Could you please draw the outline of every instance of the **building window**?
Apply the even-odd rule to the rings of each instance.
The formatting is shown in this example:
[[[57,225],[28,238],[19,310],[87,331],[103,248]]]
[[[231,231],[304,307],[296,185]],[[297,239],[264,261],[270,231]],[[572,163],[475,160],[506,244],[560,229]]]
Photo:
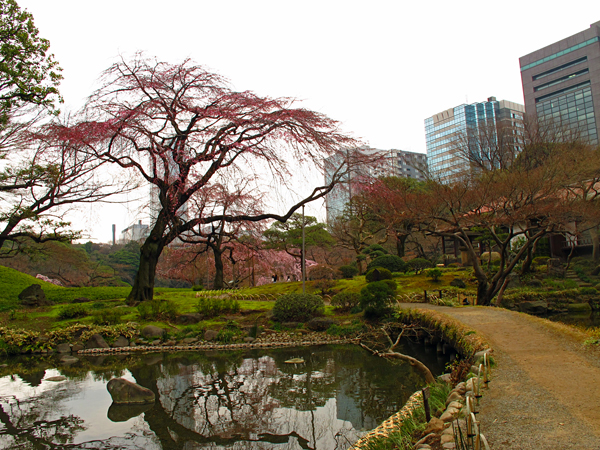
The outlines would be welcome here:
[[[580,58],[576,60],[562,65],[541,73],[532,77],[532,81],[536,81],[537,80],[553,74],[565,69],[572,67],[581,63],[587,61],[587,55],[586,57]]]
[[[536,92],[561,83],[570,79],[589,73],[589,69],[585,69],[575,73],[559,78],[550,82],[545,83],[538,86],[534,88],[534,92]]]

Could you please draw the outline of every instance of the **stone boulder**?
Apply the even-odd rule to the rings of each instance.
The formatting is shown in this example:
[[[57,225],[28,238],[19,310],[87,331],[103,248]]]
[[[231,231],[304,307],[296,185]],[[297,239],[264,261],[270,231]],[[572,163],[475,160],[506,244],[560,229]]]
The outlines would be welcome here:
[[[518,305],[519,311],[529,314],[538,315],[542,315],[547,313],[548,309],[548,303],[543,300],[539,300],[535,301],[530,301],[522,302]]]
[[[47,299],[44,292],[39,284],[34,284],[24,289],[18,297],[22,305],[35,307],[40,306],[45,306],[50,305],[53,303]]]
[[[141,335],[148,339],[155,338],[162,338],[164,335],[166,331],[162,328],[156,326],[148,325],[141,330]]]
[[[464,396],[463,398],[458,392],[454,391],[450,393],[445,403],[445,406],[448,407],[452,402],[464,400]]]
[[[441,419],[434,417],[432,417],[430,421],[428,423],[423,433],[424,436],[429,434],[432,433],[438,433],[442,431],[443,431],[445,425],[443,421]]]
[[[480,257],[481,264],[482,263],[486,263],[491,260],[492,262],[501,260],[501,256],[499,252],[494,252],[493,250],[490,254],[490,252],[483,252]]]
[[[71,347],[72,352],[74,352],[76,353],[84,349],[84,346],[78,342]]]
[[[55,376],[49,377],[44,379],[44,381],[57,382],[65,381],[68,379],[64,376],[60,375],[61,376]]]
[[[178,324],[194,324],[199,322],[204,319],[203,318],[201,314],[195,313],[190,313],[186,314],[183,314],[179,316],[178,316],[176,320]]]
[[[488,362],[490,361],[489,359],[491,355],[491,349],[487,349],[476,352],[473,356],[474,364],[477,365],[482,364],[484,360],[484,357],[487,353],[488,358]]]
[[[85,349],[102,348],[109,348],[109,346],[101,335],[96,333],[92,335],[86,343],[85,347],[87,348]]]
[[[61,343],[56,346],[56,351],[59,353],[71,353],[71,345],[68,343]]]
[[[208,341],[212,341],[216,339],[218,335],[218,332],[214,330],[206,330],[204,334],[204,340]]]
[[[307,322],[306,326],[309,330],[314,331],[320,332],[325,331],[332,325],[336,324],[336,321],[328,318],[320,317],[316,317]]]
[[[444,413],[440,416],[440,420],[441,420],[446,423],[451,422],[453,422],[458,416],[460,412],[460,409],[453,407],[448,407]]]
[[[462,279],[458,278],[456,278],[449,284],[452,286],[462,288],[466,288],[466,284],[465,283]]]
[[[436,378],[440,381],[449,384],[451,383],[451,374],[447,373],[445,374],[440,375]]]
[[[114,342],[112,345],[113,348],[129,347],[129,340],[123,336],[119,336]]]
[[[548,276],[556,278],[564,278],[566,273],[565,267],[563,265],[562,261],[558,258],[550,258],[547,262],[547,272]]]
[[[107,389],[111,395],[112,399],[115,404],[138,404],[153,403],[155,400],[155,394],[150,390],[137,384],[122,378],[116,378],[110,380],[107,385]]]

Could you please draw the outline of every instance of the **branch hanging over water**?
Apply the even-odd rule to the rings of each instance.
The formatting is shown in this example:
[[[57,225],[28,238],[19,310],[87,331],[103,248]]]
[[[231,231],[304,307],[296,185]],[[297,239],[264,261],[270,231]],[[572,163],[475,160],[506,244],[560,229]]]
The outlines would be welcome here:
[[[399,344],[400,340],[406,329],[403,327],[401,332],[398,335],[394,341],[388,332],[387,327],[381,327],[381,330],[387,339],[389,346],[386,350],[382,351],[375,350],[366,345],[362,342],[359,342],[361,346],[373,354],[373,355],[389,359],[397,359],[408,362],[412,366],[419,370],[421,374],[425,379],[426,383],[430,384],[435,382],[435,378],[427,366],[415,358],[405,354],[394,351],[395,347]]]

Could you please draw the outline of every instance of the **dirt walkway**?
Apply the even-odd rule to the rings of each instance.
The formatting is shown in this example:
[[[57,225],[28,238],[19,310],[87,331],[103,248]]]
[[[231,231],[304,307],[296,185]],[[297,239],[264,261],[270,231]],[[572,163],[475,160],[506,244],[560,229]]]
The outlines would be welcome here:
[[[575,449],[600,450],[600,357],[598,352],[586,351],[570,337],[519,313],[495,308],[452,308],[427,305],[404,304],[403,306],[435,309],[457,319],[480,333],[492,345],[498,366],[494,369],[492,381],[481,402],[481,412],[479,416],[482,431],[488,439],[493,450],[510,449],[527,449],[550,450]]]

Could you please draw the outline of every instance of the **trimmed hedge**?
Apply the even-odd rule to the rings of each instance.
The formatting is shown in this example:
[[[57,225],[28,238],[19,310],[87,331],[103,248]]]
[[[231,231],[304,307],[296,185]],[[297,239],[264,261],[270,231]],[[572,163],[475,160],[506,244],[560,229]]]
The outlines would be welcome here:
[[[366,269],[371,269],[377,267],[385,268],[391,272],[407,272],[407,265],[402,258],[395,255],[385,255],[374,258],[368,265]]]
[[[391,304],[395,301],[396,283],[391,280],[383,280],[381,281],[375,281],[368,284],[361,290],[360,297],[360,305],[363,310],[366,318],[376,318],[381,317],[391,312]]]
[[[354,266],[349,265],[345,265],[340,267],[339,266],[338,270],[343,278],[350,279],[354,277],[354,276],[358,274],[358,269]]]
[[[365,278],[368,283],[375,282],[383,280],[390,280],[393,278],[391,272],[387,269],[379,267],[375,267],[367,272]]]
[[[316,316],[322,315],[324,308],[324,303],[322,298],[318,296],[310,294],[284,294],[277,299],[274,305],[272,312],[274,320],[282,322],[305,322]]]
[[[360,298],[359,294],[355,292],[349,292],[345,291],[337,294],[332,297],[331,301],[331,305],[336,309],[343,310],[350,310],[357,306],[358,306]]]

